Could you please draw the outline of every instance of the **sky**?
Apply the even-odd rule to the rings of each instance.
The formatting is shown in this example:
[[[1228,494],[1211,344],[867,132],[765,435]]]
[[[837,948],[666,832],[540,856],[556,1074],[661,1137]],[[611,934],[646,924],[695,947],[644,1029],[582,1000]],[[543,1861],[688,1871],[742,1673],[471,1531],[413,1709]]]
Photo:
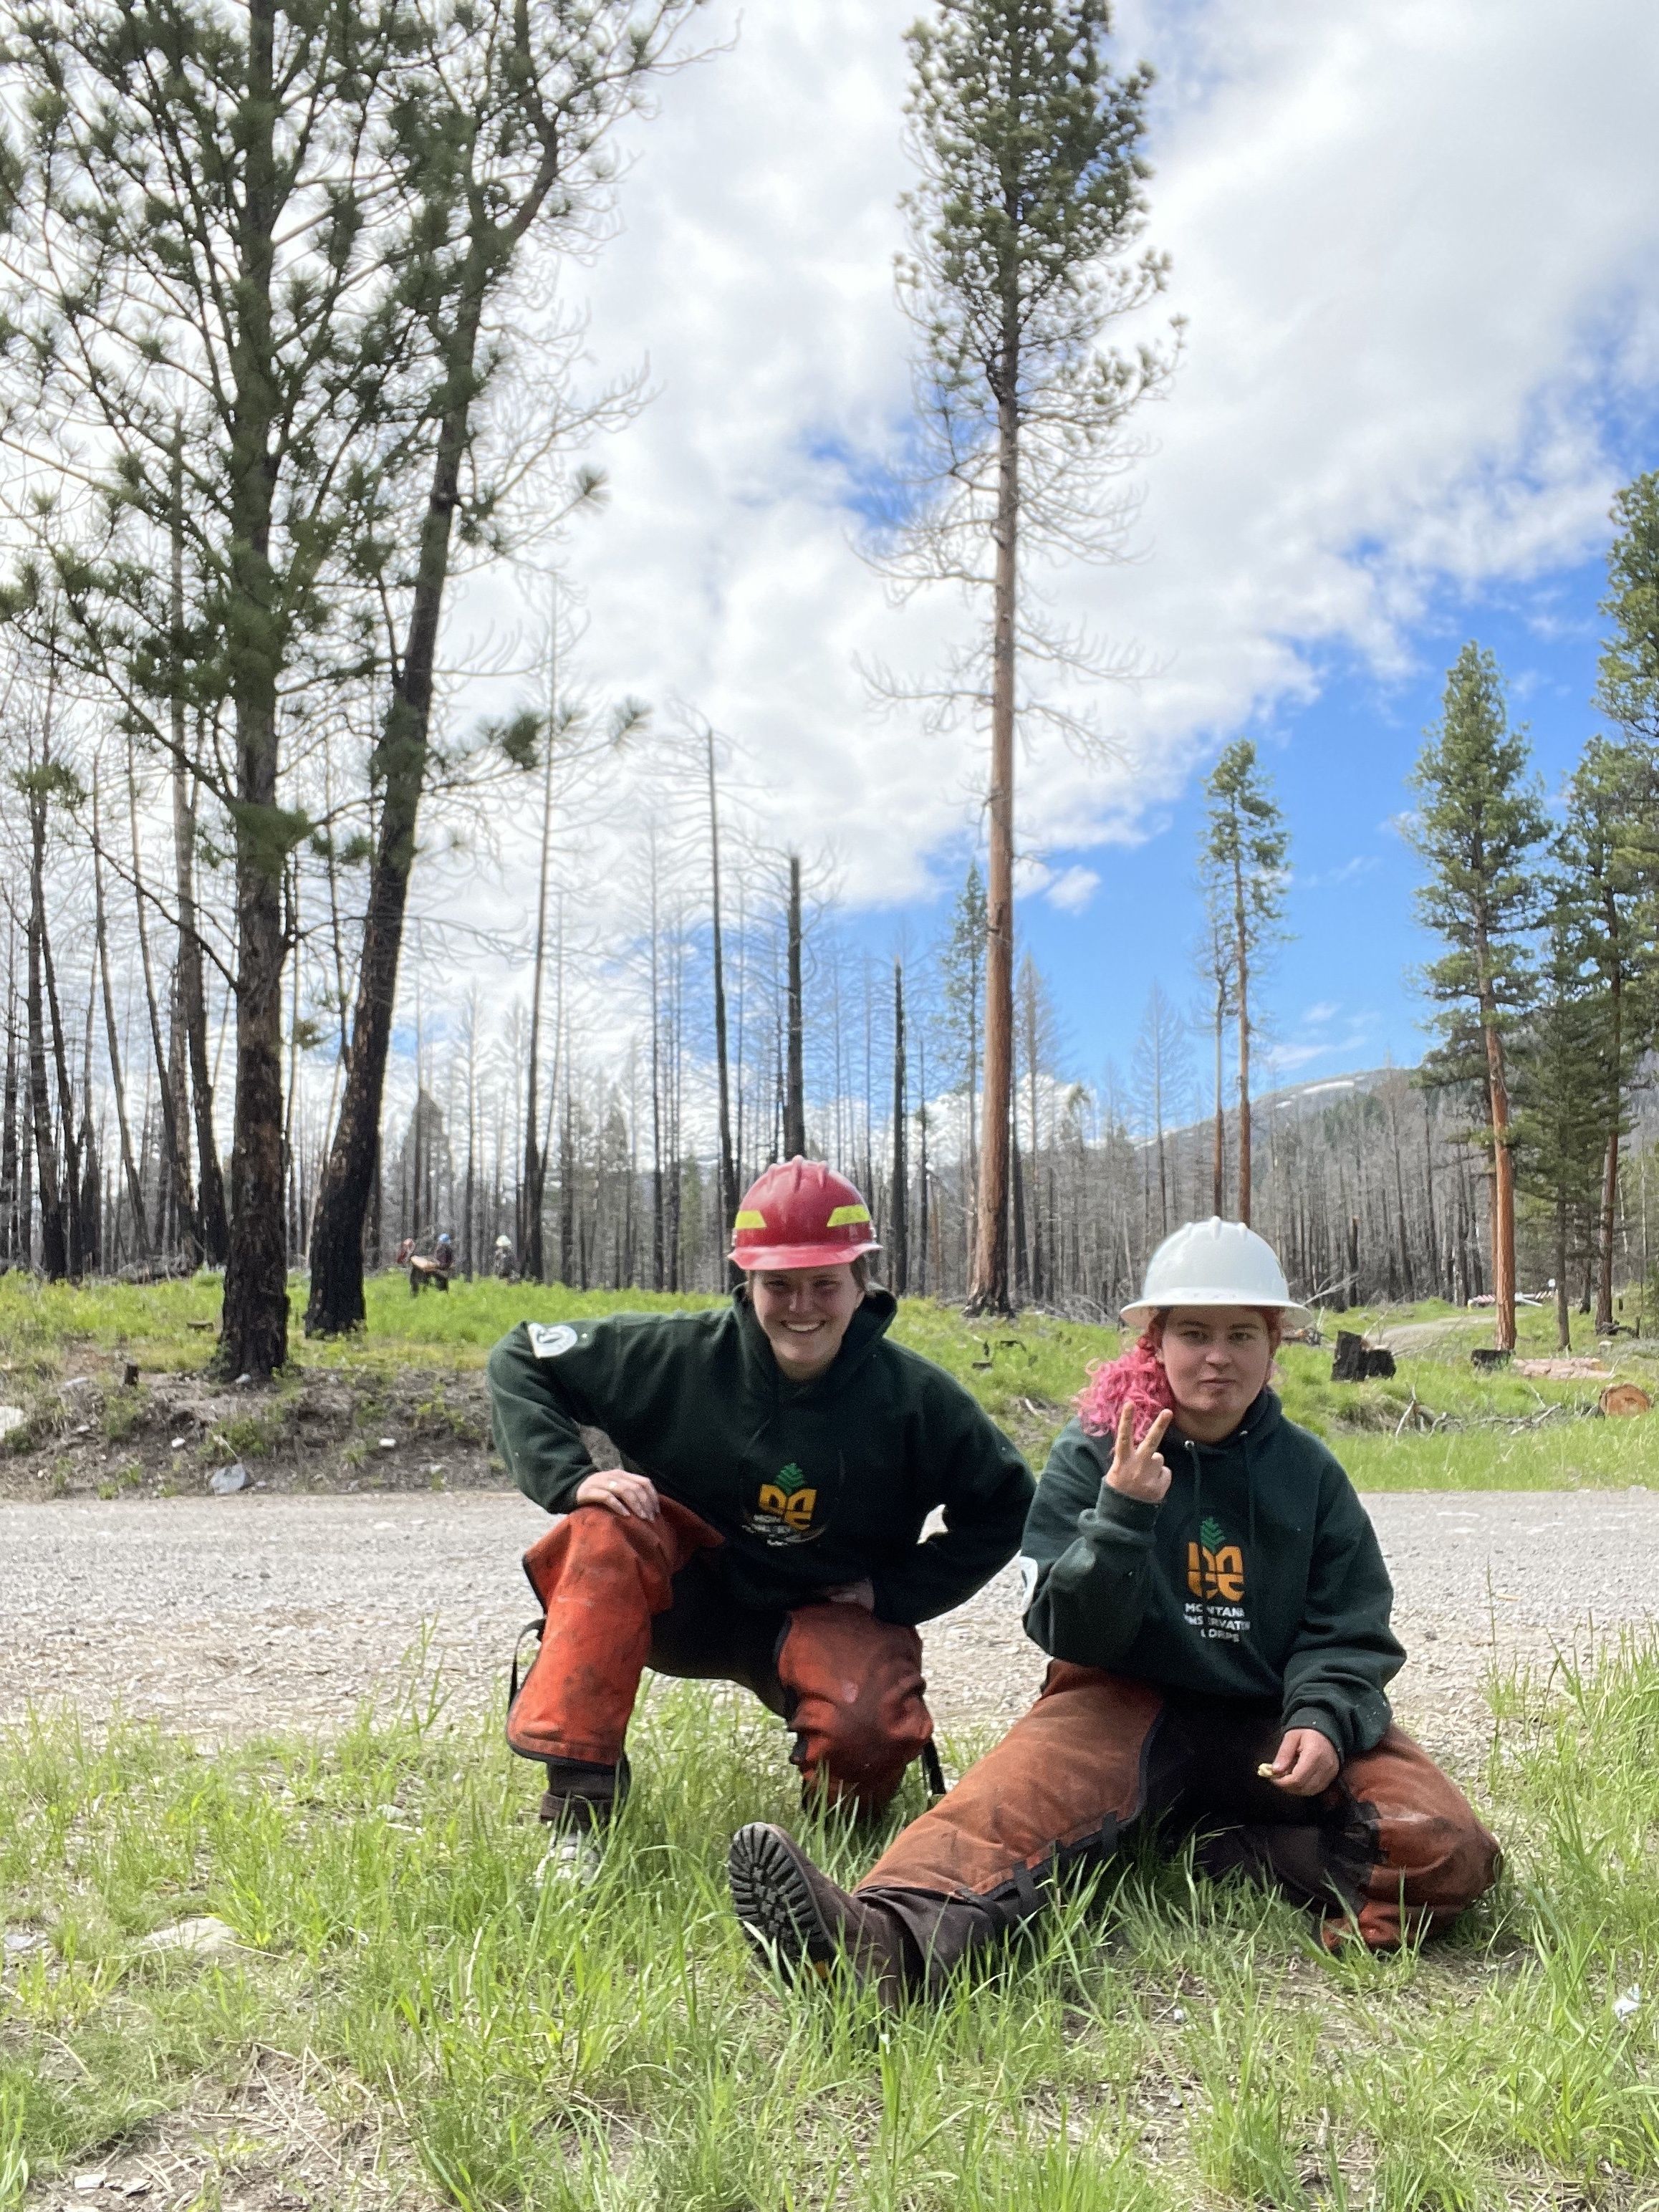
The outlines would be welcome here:
[[[1659,174],[1650,156],[1659,16],[1649,0],[1122,0],[1115,56],[1154,64],[1147,243],[1170,258],[1169,290],[1122,343],[1183,324],[1181,362],[1168,395],[1141,412],[1127,559],[1044,574],[1054,607],[1135,654],[1143,673],[1083,700],[1112,746],[1104,761],[1034,737],[1019,763],[1020,936],[1048,975],[1075,1074],[1127,1061],[1150,981],[1194,1003],[1194,864],[1205,775],[1224,743],[1249,734],[1276,784],[1292,837],[1286,928],[1263,999],[1271,1074],[1301,1080],[1419,1056],[1424,1044],[1413,973],[1432,950],[1413,921],[1413,857],[1399,832],[1410,772],[1452,658],[1470,636],[1497,652],[1552,790],[1590,732],[1609,501],[1622,481],[1659,463]],[[646,368],[650,404],[593,453],[610,477],[605,511],[571,526],[562,556],[584,601],[583,684],[708,716],[726,739],[761,834],[833,872],[854,939],[879,952],[933,940],[978,838],[983,735],[928,733],[912,710],[878,712],[860,670],[878,663],[925,678],[972,617],[945,592],[895,610],[859,550],[862,508],[909,436],[909,333],[894,300],[893,257],[902,246],[904,32],[917,0],[711,0],[698,25],[708,56],[664,84],[656,115],[631,133],[617,234],[562,295],[584,317],[593,378]],[[477,582],[460,608],[457,640],[506,635],[525,613],[501,574]],[[495,825],[505,911],[530,895],[534,853],[515,809]],[[575,896],[601,921],[627,872],[607,862],[586,869]],[[643,758],[636,806],[653,799]]]

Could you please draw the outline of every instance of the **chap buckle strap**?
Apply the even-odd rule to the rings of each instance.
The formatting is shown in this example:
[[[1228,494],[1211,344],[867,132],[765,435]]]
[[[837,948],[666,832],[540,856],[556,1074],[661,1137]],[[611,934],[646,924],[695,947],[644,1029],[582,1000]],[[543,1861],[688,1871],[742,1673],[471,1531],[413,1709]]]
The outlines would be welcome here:
[[[526,1624],[518,1633],[513,1650],[510,1670],[508,1700],[509,1716],[519,1692],[521,1679],[521,1655],[526,1638],[533,1633],[537,1638],[538,1650],[546,1617],[543,1614]]]

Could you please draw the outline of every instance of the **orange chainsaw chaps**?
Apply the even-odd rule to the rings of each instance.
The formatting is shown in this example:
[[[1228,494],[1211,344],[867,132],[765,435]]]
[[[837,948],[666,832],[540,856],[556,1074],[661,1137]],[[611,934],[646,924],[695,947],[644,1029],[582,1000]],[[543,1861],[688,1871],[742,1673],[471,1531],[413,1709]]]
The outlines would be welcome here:
[[[808,1792],[821,1790],[830,1804],[848,1804],[862,1814],[878,1813],[891,1801],[907,1768],[932,1741],[934,1727],[924,1698],[921,1640],[915,1628],[880,1621],[860,1605],[825,1602],[793,1610],[776,1660],[779,1677],[791,1701],[788,1723],[797,1739],[793,1757]]]
[[[652,1619],[672,1605],[673,1578],[698,1552],[720,1546],[722,1538],[691,1510],[664,1497],[657,1519],[618,1516],[604,1506],[581,1505],[558,1521],[524,1556],[524,1570],[544,1607],[539,1650],[508,1711],[506,1737],[512,1750],[532,1759],[565,1759],[607,1766],[618,1763],[650,1647]]]

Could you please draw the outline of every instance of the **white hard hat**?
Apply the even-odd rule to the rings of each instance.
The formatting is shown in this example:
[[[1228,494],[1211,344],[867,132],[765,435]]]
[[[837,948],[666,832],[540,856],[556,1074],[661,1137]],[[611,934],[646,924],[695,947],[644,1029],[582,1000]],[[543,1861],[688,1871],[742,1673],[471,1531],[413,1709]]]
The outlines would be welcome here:
[[[1140,1331],[1158,1310],[1178,1306],[1201,1308],[1243,1307],[1278,1309],[1287,1320],[1300,1322],[1310,1319],[1306,1310],[1291,1301],[1285,1273],[1270,1244],[1245,1224],[1212,1217],[1207,1220],[1187,1224],[1164,1240],[1149,1261],[1139,1300],[1122,1309],[1121,1320],[1126,1328]]]

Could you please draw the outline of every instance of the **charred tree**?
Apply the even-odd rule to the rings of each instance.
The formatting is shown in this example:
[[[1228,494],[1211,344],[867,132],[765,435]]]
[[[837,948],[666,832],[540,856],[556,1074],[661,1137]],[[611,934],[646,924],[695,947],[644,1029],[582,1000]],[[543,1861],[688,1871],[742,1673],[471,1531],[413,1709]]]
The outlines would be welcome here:
[[[805,1156],[806,1149],[805,1103],[801,867],[799,854],[789,854],[787,924],[787,1064],[783,1111],[782,1151],[785,1159]]]

